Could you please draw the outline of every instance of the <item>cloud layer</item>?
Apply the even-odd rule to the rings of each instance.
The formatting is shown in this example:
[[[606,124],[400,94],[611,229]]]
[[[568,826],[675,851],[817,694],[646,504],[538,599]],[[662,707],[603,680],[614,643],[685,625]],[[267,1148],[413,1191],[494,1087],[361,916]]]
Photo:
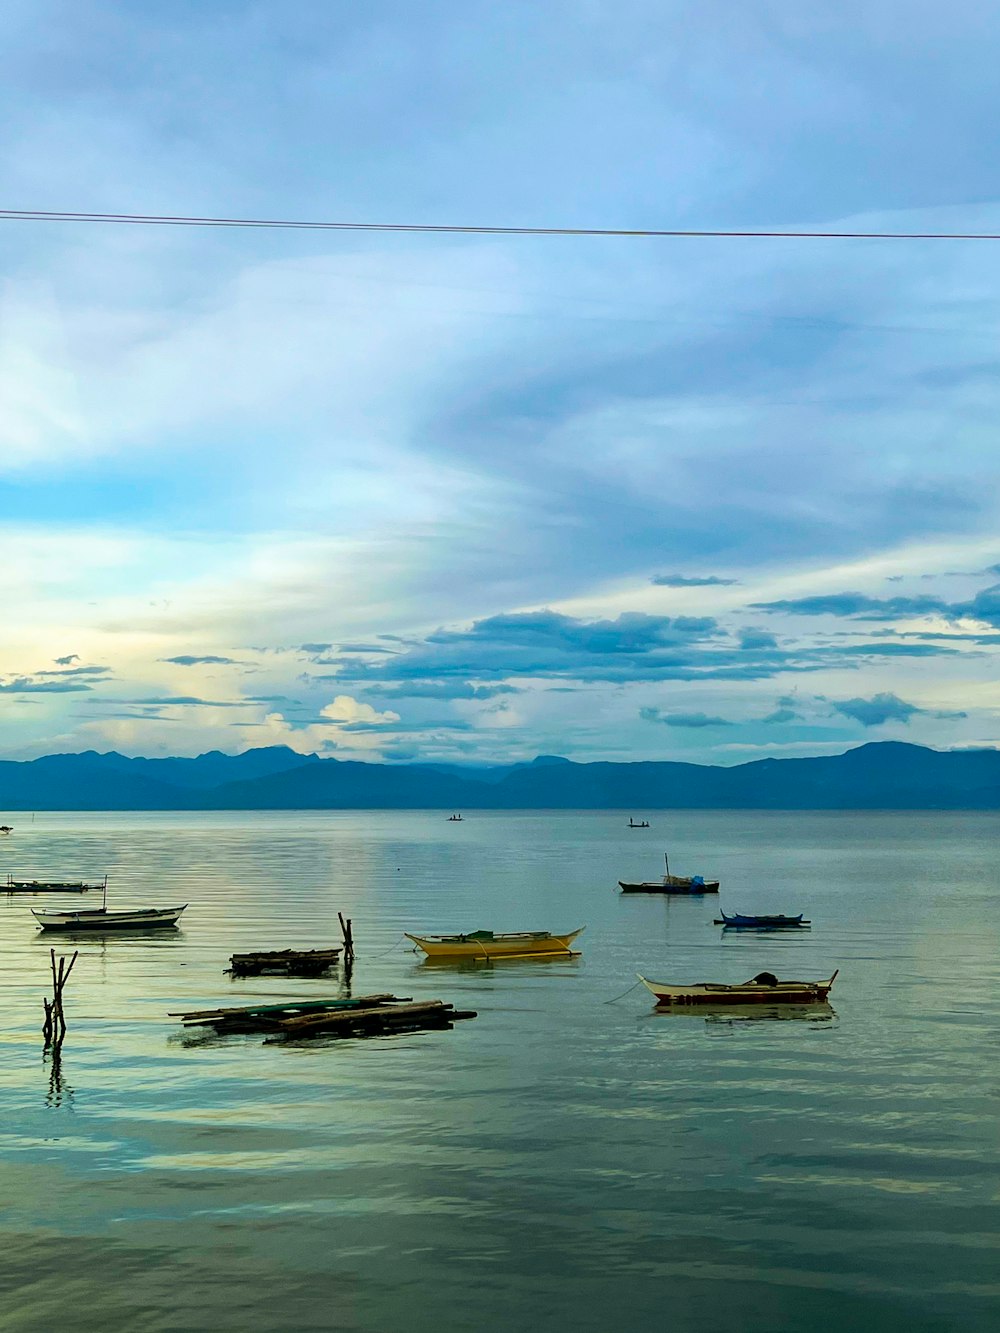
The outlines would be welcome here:
[[[1000,400],[994,333],[1000,286],[984,248],[940,243],[592,239],[0,225],[0,560],[8,571],[0,662],[0,750],[7,754],[106,746],[157,753],[278,743],[375,758],[520,759],[540,752],[731,761],[751,753],[818,753],[883,731],[946,746],[1000,742],[996,671],[1000,602],[995,426]],[[996,16],[924,9],[909,14],[903,43],[893,5],[741,8],[721,27],[703,6],[470,0],[466,5],[301,6],[292,28],[276,0],[245,6],[72,7],[45,0],[0,15],[0,161],[10,206],[475,223],[851,230],[1000,230],[993,198]]]

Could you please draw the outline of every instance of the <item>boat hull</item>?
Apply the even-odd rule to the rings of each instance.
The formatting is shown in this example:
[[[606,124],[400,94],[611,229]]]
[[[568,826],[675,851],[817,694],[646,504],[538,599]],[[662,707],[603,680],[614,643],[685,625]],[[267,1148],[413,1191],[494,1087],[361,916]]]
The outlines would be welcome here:
[[[699,983],[691,985],[655,982],[640,975],[640,980],[654,996],[658,1007],[770,1005],[804,1005],[826,1002],[836,974],[827,981],[814,982],[790,981],[770,985],[751,982],[733,985],[718,983]]]
[[[437,937],[422,937],[404,932],[429,958],[474,959],[487,959],[564,957],[571,952],[571,944],[581,932],[582,928],[562,935],[554,935],[542,932],[530,932],[495,935],[491,938],[473,938],[469,936]]]
[[[118,929],[131,930],[141,930],[174,927],[187,904],[175,908],[112,912],[99,909],[64,912],[32,909],[32,913],[42,930],[83,931],[105,932]]]
[[[690,895],[701,895],[719,892],[720,885],[718,881],[706,881],[701,884],[695,884],[691,881],[677,877],[669,881],[663,880],[638,883],[627,883],[619,880],[619,887],[623,893]]]

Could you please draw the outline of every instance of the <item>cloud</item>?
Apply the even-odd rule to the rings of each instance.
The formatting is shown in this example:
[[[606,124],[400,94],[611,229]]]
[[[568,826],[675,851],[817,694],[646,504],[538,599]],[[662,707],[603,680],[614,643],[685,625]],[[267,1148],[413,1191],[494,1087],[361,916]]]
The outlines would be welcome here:
[[[112,667],[96,665],[92,666],[68,667],[57,671],[49,670],[44,670],[34,673],[37,677],[42,678],[54,677],[59,678],[86,676],[106,676],[112,672]]]
[[[766,631],[751,629],[744,629],[739,631],[740,645],[741,649],[745,651],[759,649],[773,649],[777,647],[777,640],[774,635]]]
[[[164,662],[188,667],[198,665],[229,665],[238,664],[237,660],[225,656],[209,655],[200,656],[190,655],[180,655],[172,657],[159,659]]]
[[[11,681],[0,683],[0,693],[23,694],[27,693],[50,694],[57,694],[81,692],[89,692],[92,687],[84,682],[52,681],[47,681],[23,677],[18,677]]]
[[[369,726],[376,725],[381,726],[400,722],[400,714],[391,711],[379,712],[370,705],[359,701],[348,695],[337,695],[333,701],[320,710],[320,717],[326,721],[348,726],[363,724]]]
[[[856,698],[840,701],[831,701],[835,710],[844,716],[859,722],[865,727],[879,726],[891,722],[908,723],[911,717],[924,711],[917,706],[907,703],[891,692],[875,694],[871,699]]]
[[[677,574],[665,574],[652,577],[650,581],[655,585],[675,588],[692,587],[729,586],[737,584],[738,580],[730,578],[722,578],[714,576],[685,576]]]
[[[782,724],[801,719],[799,714],[792,709],[787,707],[782,707],[775,710],[770,714],[761,719],[765,724]]]
[[[646,721],[661,723],[669,727],[700,729],[710,727],[723,727],[735,725],[731,721],[717,716],[711,716],[701,712],[665,714],[656,708],[644,707],[639,710],[640,717]]]
[[[69,666],[73,663],[79,661],[80,659],[78,654],[71,654],[66,656],[53,659],[55,660],[56,665],[65,667]]]
[[[857,592],[813,596],[753,604],[753,609],[799,615],[830,615],[872,620],[892,620],[931,615],[939,615],[953,621],[966,618],[977,620],[1000,627],[1000,583],[979,591],[969,600],[952,602],[932,596],[876,598]]]
[[[427,680],[398,684],[373,684],[365,686],[365,692],[370,696],[390,698],[420,698],[440,700],[488,700],[499,696],[523,693],[520,687],[508,684],[474,685],[468,682]]]
[[[953,614],[954,607],[942,599],[930,596],[885,598],[876,598],[857,592],[847,592],[838,594],[819,595],[769,602],[751,604],[753,609],[799,615],[829,615],[870,619],[893,619],[932,614]]]

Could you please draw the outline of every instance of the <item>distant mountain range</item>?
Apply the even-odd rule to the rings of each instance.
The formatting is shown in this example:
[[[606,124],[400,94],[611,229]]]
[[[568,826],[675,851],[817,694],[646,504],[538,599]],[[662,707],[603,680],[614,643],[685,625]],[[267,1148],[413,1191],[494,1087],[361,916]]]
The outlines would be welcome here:
[[[214,751],[192,758],[129,758],[113,752],[53,755],[27,762],[0,762],[0,814],[22,810],[436,809],[618,809],[637,812],[659,809],[1000,809],[1000,749],[938,751],[902,742],[866,744],[837,756],[759,760],[727,768],[678,762],[582,763],[545,755],[528,764],[463,769],[452,765],[387,765],[322,759],[280,747],[255,749],[233,757]]]

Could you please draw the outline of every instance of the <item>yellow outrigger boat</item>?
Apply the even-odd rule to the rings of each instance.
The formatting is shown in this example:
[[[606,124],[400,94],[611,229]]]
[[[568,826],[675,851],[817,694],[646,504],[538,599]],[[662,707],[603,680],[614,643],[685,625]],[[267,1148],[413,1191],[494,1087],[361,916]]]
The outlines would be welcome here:
[[[496,933],[486,930],[479,930],[466,934],[419,936],[405,932],[403,933],[432,959],[474,959],[489,960],[520,957],[544,958],[572,956],[571,944],[585,928],[557,936],[546,931],[534,932]]]

